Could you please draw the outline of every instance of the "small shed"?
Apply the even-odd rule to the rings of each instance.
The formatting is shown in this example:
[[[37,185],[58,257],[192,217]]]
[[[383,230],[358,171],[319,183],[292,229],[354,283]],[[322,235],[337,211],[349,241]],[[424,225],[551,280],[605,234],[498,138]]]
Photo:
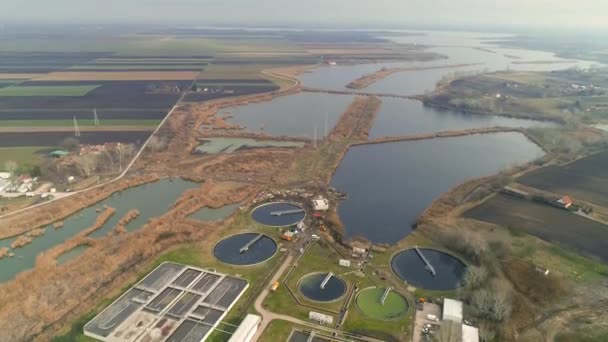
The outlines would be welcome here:
[[[461,324],[463,319],[463,304],[461,301],[445,298],[443,304],[443,310],[442,319],[452,321]]]
[[[557,203],[564,208],[569,208],[573,203],[573,202],[570,196],[566,195],[557,200]]]
[[[0,172],[0,179],[9,179],[11,177],[11,173],[7,172]]]
[[[350,267],[351,262],[349,261],[351,260],[344,259],[340,259],[339,261],[339,265],[345,267]]]
[[[323,198],[319,198],[317,199],[313,199],[312,203],[313,205],[313,209],[316,211],[327,211],[329,208],[329,203],[327,199]]]

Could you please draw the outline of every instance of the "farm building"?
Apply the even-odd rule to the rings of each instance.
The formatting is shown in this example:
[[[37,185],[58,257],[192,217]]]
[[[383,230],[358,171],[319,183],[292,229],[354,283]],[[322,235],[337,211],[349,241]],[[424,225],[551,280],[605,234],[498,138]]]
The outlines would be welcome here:
[[[248,314],[238,327],[229,340],[229,342],[248,342],[252,340],[258,328],[261,321],[261,317],[257,315],[252,314]]]
[[[463,304],[461,301],[445,298],[443,304],[443,309],[442,320],[447,320],[452,321],[458,323],[462,323],[463,317]]]
[[[327,211],[329,208],[329,203],[327,199],[323,198],[320,198],[312,200],[313,208],[316,211]]]
[[[560,206],[566,209],[570,207],[573,203],[572,199],[569,196],[565,195],[556,201]]]

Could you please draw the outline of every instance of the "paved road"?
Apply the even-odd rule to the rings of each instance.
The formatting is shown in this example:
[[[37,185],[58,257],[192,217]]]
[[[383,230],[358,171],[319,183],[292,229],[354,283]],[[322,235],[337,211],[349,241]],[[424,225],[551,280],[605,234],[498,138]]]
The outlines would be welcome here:
[[[169,112],[161,122],[144,143],[139,151],[120,175],[113,179],[97,185],[81,190],[68,193],[63,193],[60,195],[54,195],[54,199],[34,205],[18,210],[0,216],[0,219],[36,208],[73,195],[97,188],[103,186],[121,179],[125,176],[130,169],[143,152],[148,144],[152,138],[164,124],[168,120],[171,115],[178,107],[176,104]]]
[[[263,302],[270,292],[270,288],[274,282],[278,281],[287,268],[291,266],[293,255],[290,254],[271,279],[268,284],[256,299],[254,305],[255,309],[262,317],[262,321],[259,326],[257,331],[253,338],[253,341],[265,342],[259,339],[271,321],[276,320],[281,320],[286,321],[303,326],[306,326],[319,331],[324,331],[330,334],[336,332],[340,335],[346,334],[344,332],[298,319],[290,316],[274,313],[263,308]],[[382,342],[384,341],[369,337],[360,336],[353,339],[353,341]]]

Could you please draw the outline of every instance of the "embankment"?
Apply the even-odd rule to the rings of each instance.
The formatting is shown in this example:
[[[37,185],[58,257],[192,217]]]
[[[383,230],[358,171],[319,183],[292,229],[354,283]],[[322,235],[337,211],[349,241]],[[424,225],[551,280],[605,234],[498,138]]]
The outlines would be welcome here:
[[[383,68],[371,74],[365,75],[349,83],[346,87],[350,89],[362,89],[367,87],[372,84],[385,78],[396,73],[403,72],[412,71],[431,70],[435,69],[456,68],[471,66],[478,64],[454,64],[452,65],[435,66],[425,67],[407,67],[387,68]]]

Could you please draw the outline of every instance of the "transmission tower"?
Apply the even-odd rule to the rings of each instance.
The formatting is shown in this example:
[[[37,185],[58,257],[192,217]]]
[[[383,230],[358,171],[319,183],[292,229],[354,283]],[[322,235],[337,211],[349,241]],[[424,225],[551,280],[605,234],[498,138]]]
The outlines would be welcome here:
[[[81,135],[79,128],[77,123],[76,116],[74,116],[74,131],[75,137],[80,137]]]
[[[99,125],[99,121],[98,116],[96,110],[96,109],[95,107],[93,111],[94,119],[94,125],[97,126]]]

